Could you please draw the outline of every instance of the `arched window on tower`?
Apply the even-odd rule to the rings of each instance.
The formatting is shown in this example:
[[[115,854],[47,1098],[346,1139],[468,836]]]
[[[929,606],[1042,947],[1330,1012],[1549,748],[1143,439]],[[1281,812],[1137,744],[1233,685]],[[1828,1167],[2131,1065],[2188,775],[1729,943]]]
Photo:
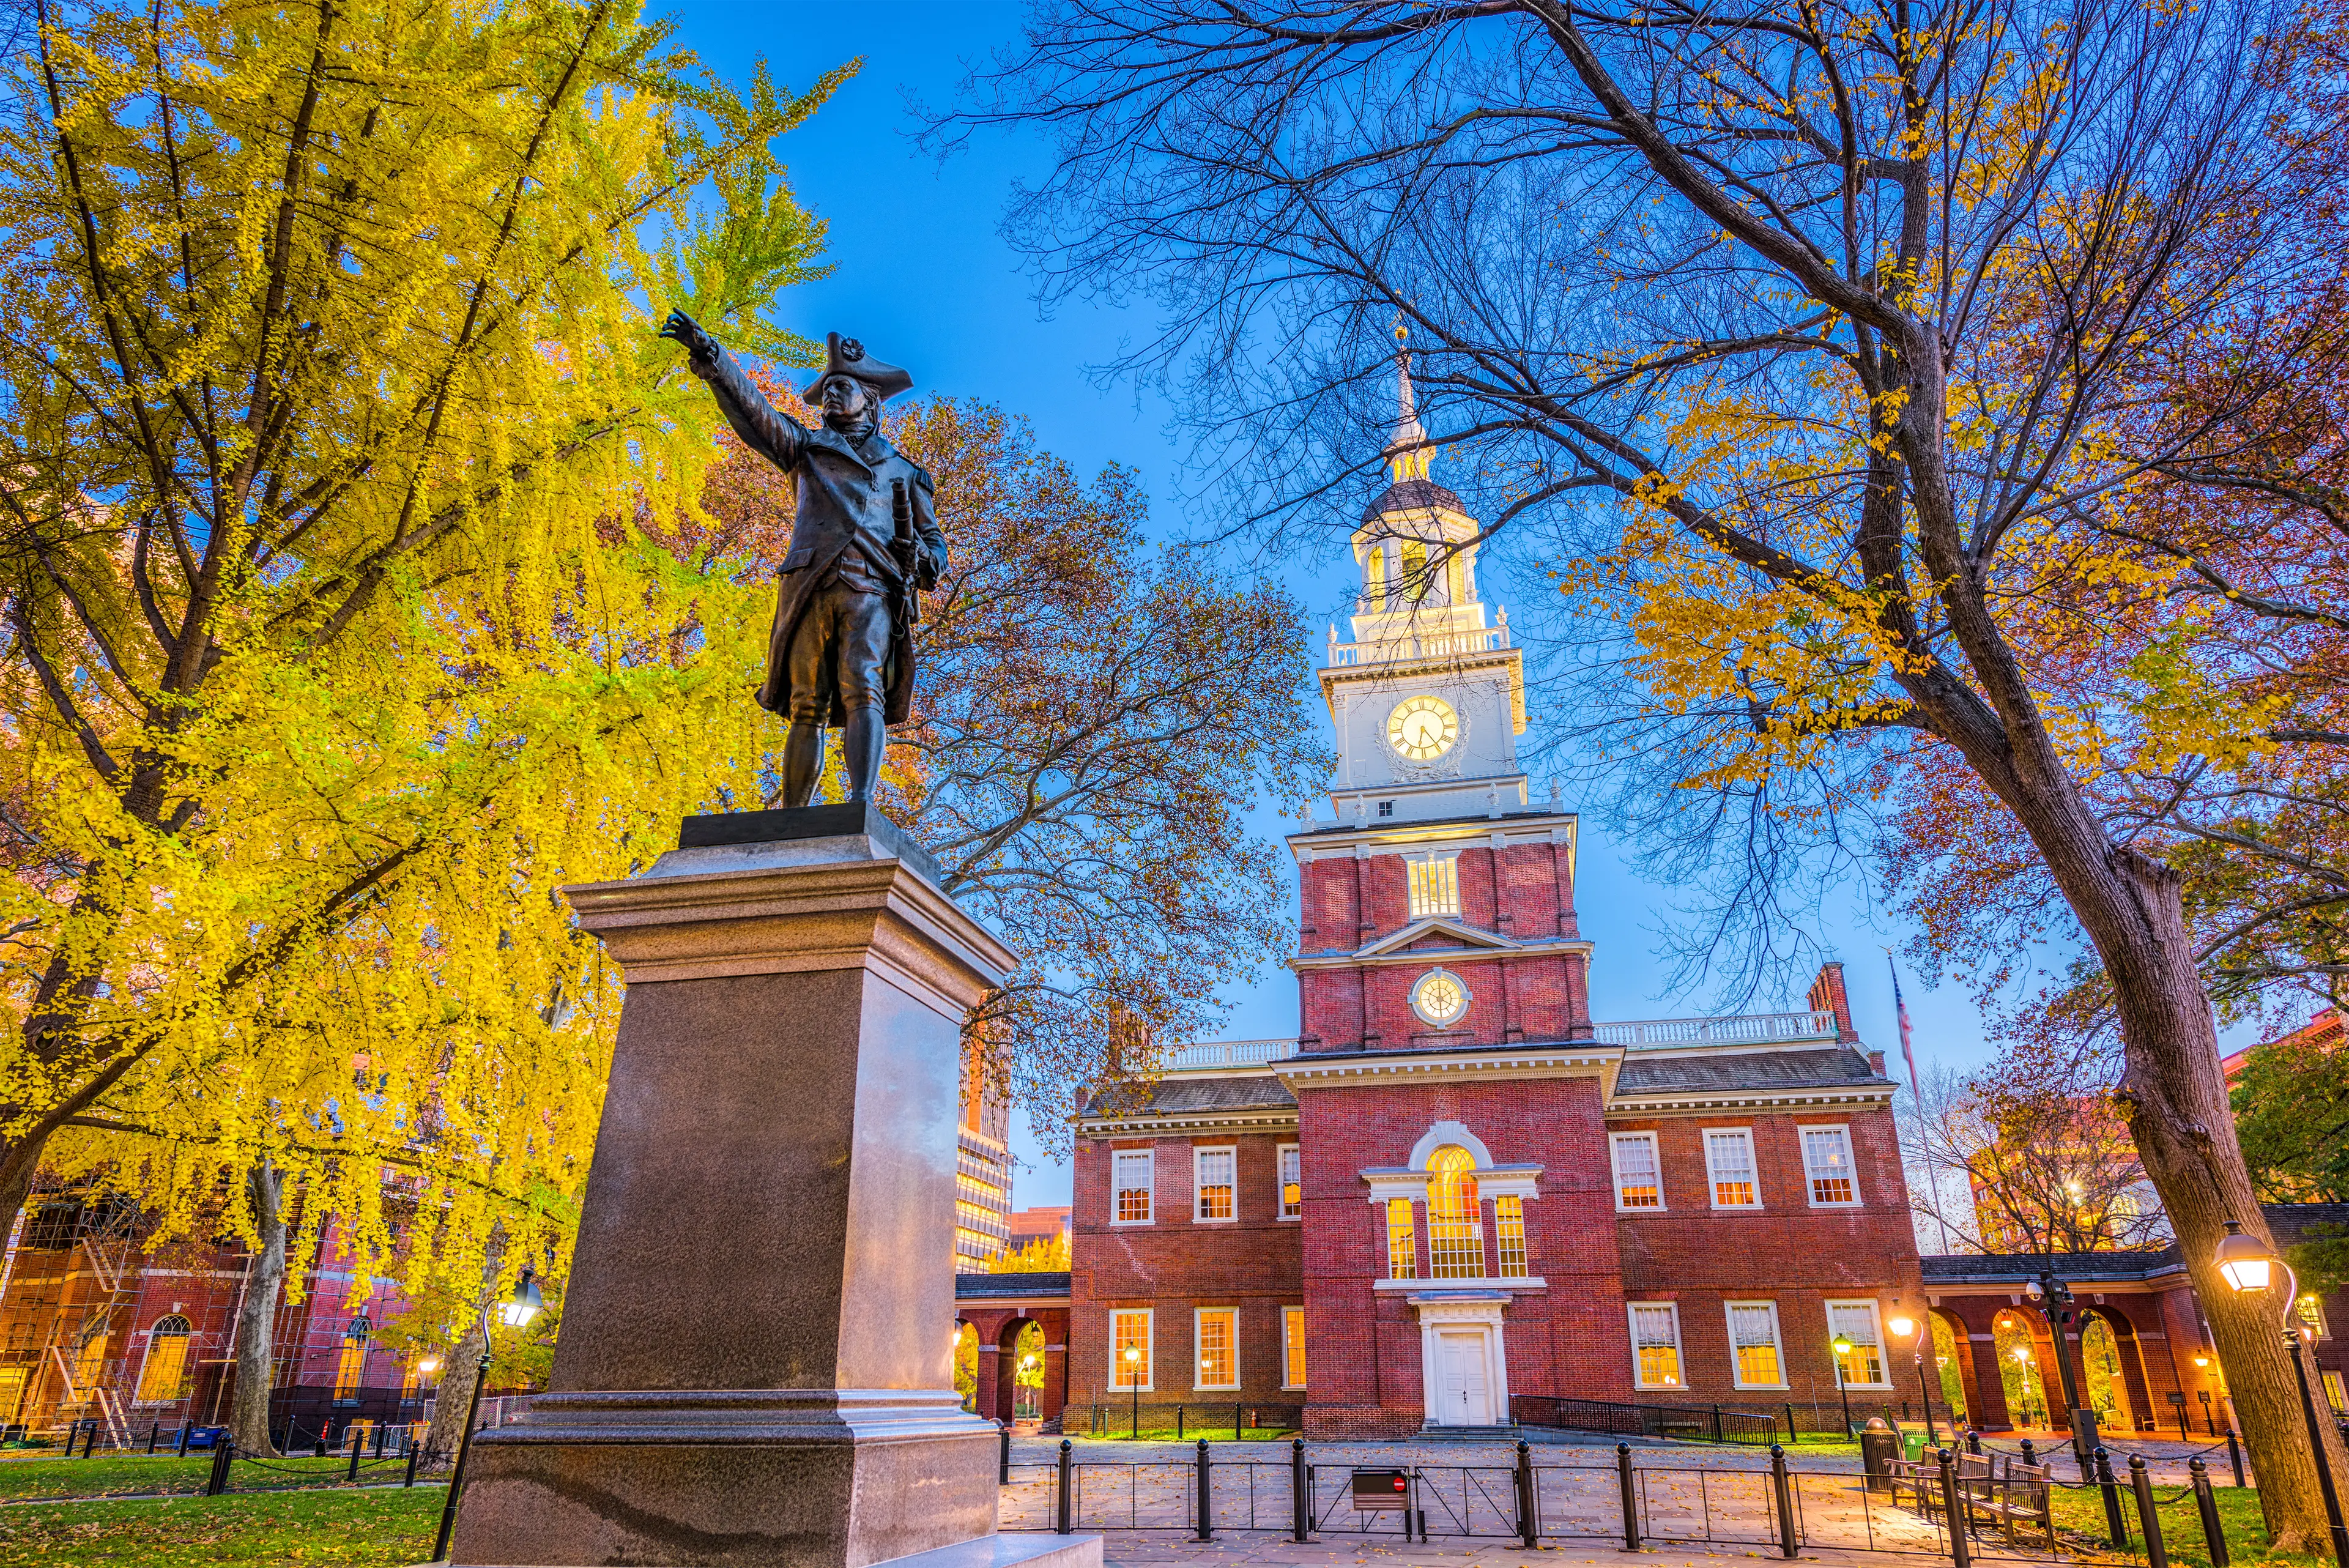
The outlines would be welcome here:
[[[152,1326],[138,1386],[137,1400],[140,1403],[161,1403],[179,1399],[183,1394],[186,1377],[191,1325],[189,1319],[176,1314],[161,1318]]]
[[[1403,543],[1402,556],[1402,590],[1411,602],[1417,603],[1426,599],[1431,585],[1428,571],[1428,548],[1424,541],[1410,540]]]
[[[1380,539],[1372,542],[1366,552],[1363,562],[1365,576],[1365,598],[1375,605],[1382,604],[1387,594],[1386,581],[1385,540]]]
[[[1445,563],[1445,576],[1448,604],[1464,605],[1469,601],[1466,576],[1465,551],[1454,550],[1447,556]]]
[[[1433,1278],[1482,1278],[1485,1274],[1484,1242],[1474,1158],[1458,1146],[1444,1146],[1429,1157],[1428,1217]]]

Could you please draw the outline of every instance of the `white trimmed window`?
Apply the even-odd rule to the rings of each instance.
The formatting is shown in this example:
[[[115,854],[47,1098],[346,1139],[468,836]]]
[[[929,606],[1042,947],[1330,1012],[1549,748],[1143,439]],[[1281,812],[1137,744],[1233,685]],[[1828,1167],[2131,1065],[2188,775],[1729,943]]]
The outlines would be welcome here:
[[[1235,1219],[1237,1147],[1195,1147],[1195,1221],[1227,1221]]]
[[[1848,1130],[1845,1126],[1806,1127],[1800,1129],[1811,1206],[1855,1206],[1858,1200]]]
[[[1282,1220],[1301,1220],[1301,1152],[1299,1145],[1278,1145],[1278,1218]]]
[[[1826,1303],[1831,1341],[1837,1338],[1848,1341],[1852,1347],[1848,1353],[1838,1356],[1844,1386],[1849,1388],[1889,1388],[1886,1376],[1877,1301],[1871,1300],[1830,1301]]]
[[[1417,1254],[1415,1223],[1413,1202],[1408,1199],[1398,1197],[1388,1199],[1385,1210],[1389,1279],[1406,1280],[1417,1278]]]
[[[1707,1128],[1703,1135],[1713,1208],[1719,1209],[1760,1208],[1751,1130],[1747,1128]]]
[[[1283,1307],[1283,1388],[1300,1389],[1307,1386],[1305,1325],[1305,1308],[1299,1305]]]
[[[1153,1220],[1153,1150],[1115,1150],[1112,1155],[1112,1224],[1147,1224]]]
[[[1502,1277],[1526,1277],[1528,1273],[1523,1199],[1516,1195],[1504,1195],[1495,1199],[1495,1218],[1499,1256],[1499,1272]]]
[[[1618,1210],[1659,1210],[1663,1208],[1656,1134],[1650,1132],[1612,1134],[1610,1140]]]
[[[1153,1391],[1153,1311],[1149,1309],[1116,1309],[1112,1314],[1110,1386],[1114,1389]]]
[[[1441,915],[1456,915],[1461,911],[1456,853],[1413,858],[1407,861],[1410,919],[1416,919]]]
[[[1787,1386],[1775,1301],[1725,1303],[1732,1354],[1733,1384],[1738,1389],[1783,1389]]]
[[[1237,1389],[1240,1385],[1237,1354],[1237,1309],[1229,1307],[1195,1309],[1195,1389]]]
[[[1669,1303],[1634,1303],[1628,1305],[1636,1387],[1681,1389],[1685,1386],[1682,1375],[1681,1344],[1676,1304]]]

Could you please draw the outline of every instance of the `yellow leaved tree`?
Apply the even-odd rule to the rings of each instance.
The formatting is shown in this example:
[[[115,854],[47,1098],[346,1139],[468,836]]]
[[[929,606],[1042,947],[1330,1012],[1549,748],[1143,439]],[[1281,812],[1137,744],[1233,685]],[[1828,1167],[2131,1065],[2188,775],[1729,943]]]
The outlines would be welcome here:
[[[332,1214],[376,1270],[471,1297],[562,1241],[598,1115],[616,984],[554,890],[559,883],[623,875],[669,845],[681,812],[760,797],[769,726],[746,722],[745,682],[763,651],[765,587],[691,569],[637,526],[693,505],[713,449],[708,400],[651,329],[672,301],[771,359],[804,360],[809,346],[761,321],[758,307],[814,268],[823,233],[785,190],[770,143],[815,110],[846,70],[802,93],[720,87],[628,4],[565,0],[460,5],[336,0],[133,5],[45,3],[6,73],[0,133],[0,790],[11,876],[0,881],[0,978],[17,1024],[0,1039],[0,1230],[12,1224],[37,1168],[65,1178],[98,1169],[140,1192],[160,1227],[202,1222],[284,1244],[281,1189],[299,1189],[299,1225]]]

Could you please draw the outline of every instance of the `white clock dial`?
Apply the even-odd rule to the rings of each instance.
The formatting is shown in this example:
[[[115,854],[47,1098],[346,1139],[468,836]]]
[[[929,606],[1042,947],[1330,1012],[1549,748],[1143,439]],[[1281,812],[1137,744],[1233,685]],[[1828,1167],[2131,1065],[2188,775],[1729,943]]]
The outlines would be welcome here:
[[[1392,710],[1386,727],[1389,746],[1401,756],[1414,762],[1428,762],[1445,754],[1457,740],[1459,732],[1458,715],[1444,700],[1429,694],[1407,698]]]

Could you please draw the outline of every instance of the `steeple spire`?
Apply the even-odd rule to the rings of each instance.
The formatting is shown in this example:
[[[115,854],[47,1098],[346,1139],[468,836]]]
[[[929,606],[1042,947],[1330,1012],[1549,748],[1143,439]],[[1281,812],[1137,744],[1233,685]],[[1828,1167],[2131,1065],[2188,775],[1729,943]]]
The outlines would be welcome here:
[[[1391,439],[1383,450],[1392,483],[1428,478],[1433,453],[1426,444],[1426,432],[1417,418],[1414,390],[1410,373],[1406,327],[1399,317],[1394,328],[1398,409],[1397,419]]]

